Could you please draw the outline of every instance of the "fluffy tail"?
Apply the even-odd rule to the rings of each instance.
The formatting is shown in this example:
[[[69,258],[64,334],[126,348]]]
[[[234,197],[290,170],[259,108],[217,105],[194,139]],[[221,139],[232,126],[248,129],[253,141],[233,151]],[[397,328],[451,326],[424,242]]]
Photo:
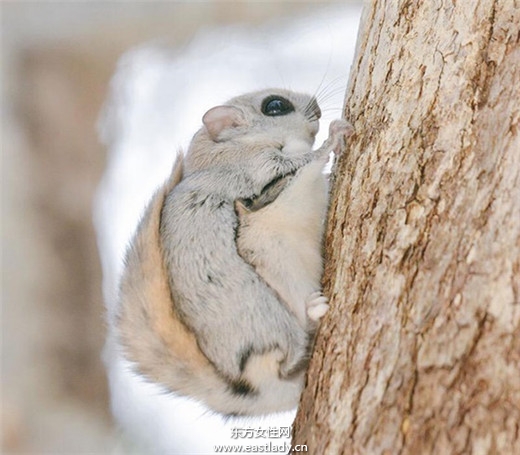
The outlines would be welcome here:
[[[237,393],[237,386],[221,376],[199,348],[195,337],[180,320],[175,312],[170,290],[167,270],[163,260],[160,235],[161,212],[166,196],[181,181],[183,171],[182,154],[178,155],[170,178],[154,195],[139,225],[125,259],[125,268],[121,281],[116,323],[117,337],[126,358],[134,363],[138,372],[153,381],[162,384],[171,391],[200,400],[213,409],[226,414],[265,414],[281,406],[288,410],[294,407],[299,395],[300,381],[281,381],[276,377],[266,382],[260,378],[260,384],[255,384],[255,393],[249,394]],[[267,370],[278,369],[278,360],[263,358]],[[288,400],[286,406],[282,406],[284,400]],[[275,396],[269,396],[273,391]]]

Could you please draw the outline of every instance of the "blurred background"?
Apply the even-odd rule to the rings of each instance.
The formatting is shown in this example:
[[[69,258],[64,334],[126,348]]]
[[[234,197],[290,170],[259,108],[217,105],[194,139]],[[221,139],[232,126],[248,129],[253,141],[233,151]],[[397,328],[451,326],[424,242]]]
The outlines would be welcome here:
[[[281,19],[321,8],[326,2],[96,2],[53,2],[5,1],[0,4],[2,43],[0,62],[2,70],[1,108],[2,112],[2,285],[2,384],[1,407],[3,453],[113,453],[119,448],[119,434],[111,420],[105,373],[100,357],[105,335],[104,309],[101,291],[101,272],[92,220],[93,198],[104,168],[106,154],[97,137],[96,123],[119,57],[125,51],[144,42],[158,39],[173,47],[185,45],[201,28],[234,23],[259,24],[272,18]]]

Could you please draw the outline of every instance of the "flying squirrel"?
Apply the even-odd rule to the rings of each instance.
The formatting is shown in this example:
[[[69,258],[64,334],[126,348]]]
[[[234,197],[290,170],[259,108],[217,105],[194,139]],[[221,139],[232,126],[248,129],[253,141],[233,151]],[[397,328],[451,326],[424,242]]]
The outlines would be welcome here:
[[[314,97],[281,89],[269,89],[240,96],[207,111],[203,118],[203,127],[194,135],[185,158],[179,153],[169,179],[152,197],[127,251],[120,287],[116,331],[125,357],[132,362],[139,373],[173,392],[202,402],[211,409],[226,415],[259,415],[292,409],[298,405],[311,344],[318,321],[328,309],[327,299],[321,293],[323,229],[328,203],[328,182],[323,170],[331,151],[340,154],[342,142],[353,130],[345,119],[331,122],[328,140],[317,151],[312,148],[319,127],[320,109]]]

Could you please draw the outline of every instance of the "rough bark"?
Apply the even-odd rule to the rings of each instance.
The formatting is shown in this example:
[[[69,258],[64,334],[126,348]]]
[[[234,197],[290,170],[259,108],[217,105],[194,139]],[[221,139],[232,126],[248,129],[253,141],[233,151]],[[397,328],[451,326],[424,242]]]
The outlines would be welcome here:
[[[356,135],[339,164],[329,219],[325,287],[332,306],[320,329],[294,431],[294,444],[308,444],[310,454],[366,453],[443,454],[468,453],[520,454],[520,2],[511,0],[433,1],[377,1],[365,7],[346,100],[345,115],[355,125]]]

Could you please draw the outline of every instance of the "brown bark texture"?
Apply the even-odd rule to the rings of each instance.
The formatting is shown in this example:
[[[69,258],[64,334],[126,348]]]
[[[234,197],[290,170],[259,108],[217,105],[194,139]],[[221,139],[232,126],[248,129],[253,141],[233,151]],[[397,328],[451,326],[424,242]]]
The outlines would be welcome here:
[[[320,328],[308,374],[308,381],[294,426],[294,444],[307,444],[311,454],[520,454],[520,2],[512,0],[433,1],[375,1],[365,6],[345,104],[345,114],[357,132],[339,163],[333,192],[326,243],[325,291],[332,305]]]

